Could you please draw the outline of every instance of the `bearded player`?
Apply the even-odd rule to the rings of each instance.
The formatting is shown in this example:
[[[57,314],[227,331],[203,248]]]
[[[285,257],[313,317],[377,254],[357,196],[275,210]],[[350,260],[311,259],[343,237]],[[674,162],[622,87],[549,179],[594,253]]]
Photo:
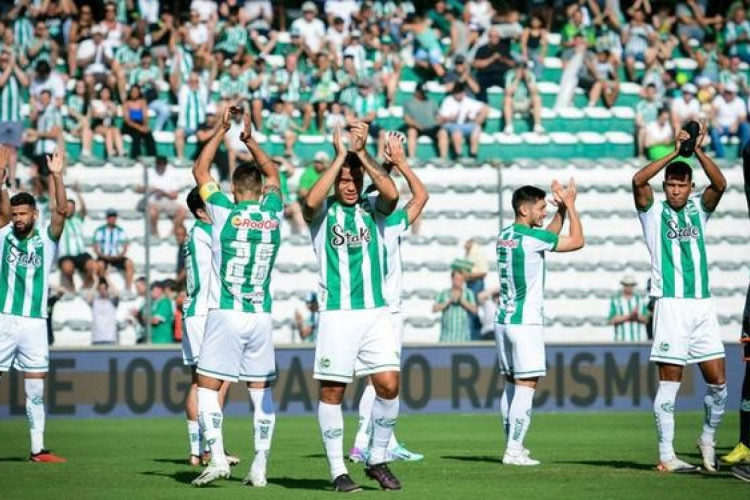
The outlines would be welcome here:
[[[711,297],[705,237],[705,229],[727,186],[727,182],[717,166],[701,148],[706,134],[706,124],[702,123],[696,142],[695,154],[710,183],[702,193],[694,196],[693,170],[686,162],[677,159],[682,143],[691,137],[683,129],[676,137],[675,150],[662,159],[650,163],[636,173],[632,180],[634,198],[647,247],[651,257],[651,278],[650,295],[655,299],[654,320],[654,336],[650,359],[657,364],[660,382],[654,402],[659,452],[658,470],[670,473],[692,473],[701,469],[676,458],[673,444],[675,427],[674,417],[676,400],[685,364],[698,364],[707,386],[704,400],[705,416],[702,432],[697,442],[707,471],[716,471],[715,446],[715,433],[724,413],[727,395],[724,355],[716,310]],[[665,169],[663,185],[665,201],[655,201],[649,181]]]
[[[386,253],[386,274],[385,281],[386,293],[393,333],[400,349],[403,341],[403,319],[401,311],[401,297],[403,277],[403,269],[400,244],[402,237],[419,217],[429,198],[427,190],[424,185],[408,164],[403,148],[403,136],[389,132],[385,148],[385,162],[383,166],[389,173],[394,168],[404,176],[412,195],[411,200],[401,209],[395,210],[386,220],[384,233]],[[354,462],[366,462],[369,450],[373,427],[372,422],[372,410],[376,395],[374,387],[369,380],[359,403],[359,427],[355,439],[354,447],[349,451],[349,459]],[[388,460],[419,461],[424,455],[410,451],[398,442],[394,431],[388,445]]]
[[[11,152],[3,146],[0,150],[0,377],[12,368],[24,373],[24,382],[26,397],[26,411],[30,427],[31,447],[30,462],[65,462],[66,460],[50,452],[44,445],[45,418],[44,385],[49,363],[49,349],[47,339],[47,297],[49,286],[49,276],[54,265],[58,243],[64,228],[67,204],[66,192],[63,181],[64,152],[58,149],[47,160],[55,195],[54,209],[51,214],[49,227],[36,228],[36,224],[39,214],[34,197],[24,191],[9,198],[5,182]]]

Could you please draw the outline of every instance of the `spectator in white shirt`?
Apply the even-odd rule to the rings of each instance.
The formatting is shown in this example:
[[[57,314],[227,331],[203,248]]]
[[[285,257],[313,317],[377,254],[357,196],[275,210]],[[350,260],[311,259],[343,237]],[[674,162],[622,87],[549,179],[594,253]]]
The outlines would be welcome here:
[[[326,42],[331,53],[335,54],[336,60],[339,66],[343,64],[343,49],[349,36],[349,31],[346,29],[343,18],[336,16],[332,25],[328,27],[326,35]]]
[[[654,161],[662,158],[673,151],[675,138],[674,134],[674,130],[670,122],[670,111],[666,108],[661,108],[658,113],[657,120],[646,124],[644,128],[643,139],[643,144],[646,149],[649,160]]]
[[[36,64],[35,69],[36,69],[34,78],[31,82],[29,91],[32,99],[32,104],[35,104],[38,109],[41,109],[38,101],[39,97],[44,90],[49,91],[56,106],[60,107],[64,104],[64,100],[66,95],[66,89],[64,81],[58,72],[52,70],[49,63],[45,60],[41,60]]]
[[[360,2],[356,0],[325,0],[324,10],[327,17],[329,25],[333,24],[333,19],[336,17],[340,17],[343,19],[346,29],[349,29],[352,19],[352,15],[358,13],[360,9]]]
[[[673,100],[671,106],[672,126],[675,131],[680,131],[685,124],[690,121],[698,121],[700,110],[700,104],[696,98],[697,88],[693,83],[686,83],[681,88],[681,92],[682,96]]]
[[[466,95],[465,88],[462,83],[457,83],[454,87],[452,93],[442,101],[439,113],[439,117],[447,134],[439,135],[438,149],[441,159],[448,159],[448,136],[450,136],[453,146],[454,153],[458,157],[462,156],[464,138],[469,138],[470,156],[476,158],[478,153],[479,141],[482,125],[488,113],[488,107],[483,103]]]
[[[326,31],[323,21],[317,18],[317,8],[314,2],[307,1],[302,4],[302,13],[303,17],[297,19],[291,24],[291,29],[299,32],[303,41],[314,54],[317,54],[323,47],[325,41]]]
[[[92,310],[92,345],[116,345],[118,342],[118,327],[116,319],[119,297],[117,291],[113,288],[111,290],[106,278],[100,278],[97,287],[96,292],[91,292],[87,298]]]
[[[188,213],[182,204],[177,201],[180,183],[173,168],[168,166],[166,158],[159,156],[156,160],[154,169],[150,174],[148,180],[149,208],[149,214],[151,225],[151,232],[153,236],[158,237],[158,221],[160,212],[166,213],[174,222],[174,226],[180,226]],[[139,193],[145,193],[145,187],[138,185],[135,190]]]
[[[738,88],[733,81],[725,85],[723,93],[715,97],[712,103],[712,126],[710,132],[712,144],[717,157],[722,159],[725,155],[725,148],[721,141],[722,137],[736,136],[740,139],[737,157],[741,157],[743,148],[750,138],[750,127],[748,127],[746,105],[745,101],[737,96]]]

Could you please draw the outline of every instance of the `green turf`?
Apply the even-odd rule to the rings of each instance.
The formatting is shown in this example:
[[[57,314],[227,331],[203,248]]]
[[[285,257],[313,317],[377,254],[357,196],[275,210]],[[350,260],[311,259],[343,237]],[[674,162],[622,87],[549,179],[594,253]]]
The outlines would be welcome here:
[[[501,439],[497,416],[403,416],[399,421],[398,433],[409,447],[426,454],[425,462],[393,465],[404,486],[399,498],[504,498],[526,500],[541,498],[632,499],[704,498],[709,499],[750,498],[750,485],[738,481],[726,472],[714,475],[668,476],[655,472],[655,432],[651,416],[646,413],[611,413],[583,415],[545,414],[536,415],[526,444],[543,465],[528,469],[504,466],[500,463]],[[75,420],[53,419],[48,422],[47,445],[70,460],[64,465],[26,463],[28,436],[25,420],[13,419],[0,422],[0,498],[60,498],[91,499],[176,498],[226,498],[246,495],[255,498],[330,498],[328,472],[316,421],[313,417],[285,417],[278,420],[271,458],[268,487],[263,490],[242,486],[241,481],[247,471],[251,446],[251,425],[249,419],[231,418],[224,423],[227,448],[241,456],[243,462],[233,470],[232,479],[198,490],[188,484],[199,472],[184,463],[187,453],[185,424],[182,419]],[[678,414],[677,452],[685,459],[698,463],[694,443],[702,421],[699,413]],[[723,451],[735,444],[737,419],[730,411],[718,436]],[[387,495],[375,490],[372,482],[365,479],[360,466],[350,465],[352,476],[366,487],[365,496]],[[356,425],[354,416],[347,419],[346,445],[350,445]]]

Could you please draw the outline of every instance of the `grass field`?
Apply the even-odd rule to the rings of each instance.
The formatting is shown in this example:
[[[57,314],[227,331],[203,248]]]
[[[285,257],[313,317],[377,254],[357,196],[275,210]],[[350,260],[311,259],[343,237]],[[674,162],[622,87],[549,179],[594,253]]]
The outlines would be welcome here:
[[[503,498],[529,500],[540,498],[613,499],[688,498],[732,499],[750,498],[750,486],[723,472],[714,475],[668,476],[655,472],[655,433],[651,415],[646,413],[611,413],[603,414],[537,414],[526,443],[543,465],[528,469],[501,465],[502,440],[498,419],[495,415],[405,416],[399,420],[398,434],[410,447],[427,455],[423,462],[394,464],[393,469],[405,487],[395,495],[404,498]],[[240,484],[250,463],[252,425],[248,419],[232,418],[225,420],[225,444],[244,461],[233,470],[232,478],[198,490],[188,484],[200,471],[186,465],[187,449],[185,424],[182,419],[77,420],[55,419],[48,421],[46,445],[70,460],[64,465],[27,463],[28,434],[25,420],[15,419],[0,422],[0,498],[150,499],[161,498],[235,498],[240,495],[256,498],[316,498],[331,497],[328,473],[316,420],[312,417],[285,417],[278,420],[269,469],[269,485],[264,489],[254,489]],[[678,413],[677,450],[681,457],[699,463],[694,444],[703,417],[697,413]],[[737,421],[734,411],[729,413],[719,433],[719,445],[723,452],[735,444]],[[374,488],[375,483],[365,479],[360,465],[350,465],[351,476],[365,486],[364,496],[389,495]],[[356,425],[355,416],[347,418],[346,445],[351,443]]]

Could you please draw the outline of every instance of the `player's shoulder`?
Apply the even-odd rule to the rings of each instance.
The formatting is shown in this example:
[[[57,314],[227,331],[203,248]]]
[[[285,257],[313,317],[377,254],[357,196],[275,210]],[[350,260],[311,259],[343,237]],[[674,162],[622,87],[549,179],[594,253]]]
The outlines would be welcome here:
[[[525,237],[547,243],[557,243],[559,236],[555,233],[544,229],[531,227],[518,224],[514,226],[514,231]]]
[[[408,215],[405,209],[400,208],[395,210],[389,215],[385,219],[387,227],[398,226],[402,224],[408,224]]]

